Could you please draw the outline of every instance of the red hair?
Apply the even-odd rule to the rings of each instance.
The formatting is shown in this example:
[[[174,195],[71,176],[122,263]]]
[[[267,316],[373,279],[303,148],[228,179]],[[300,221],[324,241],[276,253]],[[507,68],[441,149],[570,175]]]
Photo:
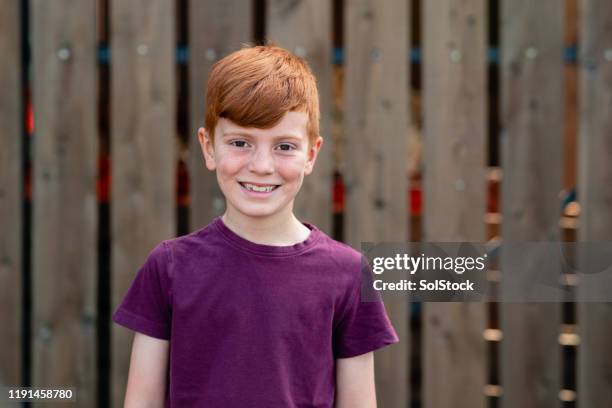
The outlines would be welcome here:
[[[308,115],[307,134],[311,146],[319,135],[319,100],[315,78],[307,64],[303,59],[276,45],[268,45],[244,48],[228,55],[214,64],[208,79],[205,107],[205,128],[214,141],[214,131],[219,118],[227,118],[239,126],[266,129],[274,126],[290,111],[304,112]]]

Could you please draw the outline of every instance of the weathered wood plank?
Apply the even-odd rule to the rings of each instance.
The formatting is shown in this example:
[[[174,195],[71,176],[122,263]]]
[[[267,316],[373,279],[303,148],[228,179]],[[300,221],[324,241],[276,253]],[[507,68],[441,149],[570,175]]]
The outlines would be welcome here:
[[[3,233],[0,239],[0,328],[0,382],[0,387],[20,385],[22,372],[21,361],[22,342],[21,333],[22,306],[21,301],[22,286],[21,282],[22,266],[22,202],[23,198],[22,183],[22,119],[23,115],[21,85],[20,18],[20,2],[16,0],[0,2],[0,69],[0,147],[0,217]]]
[[[579,200],[582,210],[579,227],[579,240],[586,242],[612,242],[612,234],[612,121],[612,3],[605,0],[585,0],[581,2],[580,45],[580,91],[579,182]],[[609,405],[612,400],[612,356],[609,351],[612,343],[612,303],[579,303],[578,308],[578,320],[580,339],[578,355],[578,403],[580,407],[596,407]],[[579,288],[587,293],[595,293],[594,288]],[[588,260],[580,259],[581,264]]]
[[[425,240],[429,242],[481,242],[485,239],[486,121],[486,0],[441,0],[424,2],[423,9],[424,41],[423,49],[424,101],[424,228]],[[448,304],[444,303],[426,303],[424,307],[424,341],[425,345],[423,399],[427,408],[467,407],[472,408],[485,407],[483,388],[486,382],[486,345],[482,335],[486,325],[486,306],[479,303]]]
[[[397,0],[384,2],[369,0],[346,1],[345,18],[345,90],[346,178],[347,206],[345,215],[346,241],[355,248],[360,249],[360,242],[406,241],[408,226],[406,201],[407,187],[408,81],[409,66],[407,56],[409,32],[409,12],[406,1]],[[407,328],[408,298],[396,296],[384,299],[387,310],[401,342],[376,353],[376,377],[378,406],[392,408],[406,407],[408,403],[408,360],[407,353],[410,344]]]
[[[135,0],[131,1],[112,1],[111,6],[112,69],[111,74],[111,147],[112,169],[111,205],[112,273],[112,311],[116,309],[150,250],[162,240],[174,236],[176,229],[175,201],[176,175],[175,30],[175,2],[168,0]],[[114,407],[123,406],[132,336],[128,330],[114,326],[112,336],[112,403]]]
[[[331,197],[331,183],[333,175],[331,122],[332,72],[332,63],[331,2],[326,0],[304,0],[300,1],[284,0],[267,1],[267,39],[305,58],[316,77],[320,101],[320,133],[324,138],[324,148],[320,151],[313,173],[305,178],[294,207],[294,211],[298,219],[311,222],[327,233],[331,233],[332,206]]]
[[[95,0],[35,0],[31,2],[33,83],[33,104],[36,123],[33,154],[33,256],[32,260],[33,300],[33,358],[32,377],[34,386],[62,385],[75,387],[79,405],[94,406],[96,395],[96,340],[95,336],[96,304],[95,298],[97,230],[96,178],[97,174],[96,23]]]
[[[577,187],[577,144],[578,122],[578,103],[577,99],[578,89],[578,72],[576,63],[566,63],[564,67],[565,89],[565,104],[564,149],[564,189],[568,190]],[[565,0],[565,5],[566,9],[564,25],[564,47],[577,47],[578,33],[578,0]]]
[[[502,235],[504,242],[560,241],[560,205],[558,196],[562,187],[563,129],[563,39],[564,3],[554,0],[532,1],[503,1],[501,14],[502,142],[504,178],[502,182],[503,210]],[[558,340],[561,306],[555,303],[535,303],[531,304],[501,304],[501,326],[504,334],[501,357],[503,394],[502,403],[504,407],[523,407],[528,408],[557,406],[560,386],[560,351]],[[517,253],[507,248],[502,254],[502,295],[507,287],[503,275],[517,256],[527,260],[532,254],[523,252]]]
[[[191,203],[189,215],[190,230],[195,230],[209,223],[213,217],[222,213],[224,209],[224,199],[216,180],[215,174],[206,169],[197,136],[197,129],[204,125],[204,113],[206,85],[208,75],[213,64],[224,56],[240,48],[242,44],[253,40],[253,2],[238,0],[191,0],[189,4],[189,31],[190,53],[189,60],[190,146],[190,183]]]

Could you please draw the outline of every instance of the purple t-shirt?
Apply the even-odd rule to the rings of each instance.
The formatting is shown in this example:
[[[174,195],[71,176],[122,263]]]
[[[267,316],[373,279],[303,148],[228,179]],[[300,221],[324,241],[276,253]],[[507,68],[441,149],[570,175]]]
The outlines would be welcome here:
[[[164,241],[153,249],[113,317],[116,323],[153,337],[170,340],[169,383],[166,407],[272,408],[276,407],[333,408],[335,395],[335,359],[360,355],[399,341],[381,302],[360,302],[361,254],[348,246],[333,240],[313,225],[304,223],[312,231],[305,241],[289,246],[272,246],[253,243],[233,233],[218,216],[211,224],[186,236]]]

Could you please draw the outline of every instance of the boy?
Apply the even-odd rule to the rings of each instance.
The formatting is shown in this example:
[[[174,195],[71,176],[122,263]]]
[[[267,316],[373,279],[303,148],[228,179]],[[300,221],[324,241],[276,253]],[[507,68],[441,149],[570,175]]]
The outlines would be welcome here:
[[[303,60],[277,46],[257,46],[236,51],[215,64],[208,79],[205,126],[197,132],[207,169],[213,171],[226,200],[226,212],[207,226],[184,237],[164,241],[151,252],[112,320],[135,331],[125,403],[126,408],[147,406],[235,408],[284,407],[299,408],[367,408],[376,407],[372,351],[398,341],[381,302],[360,302],[361,253],[333,240],[311,224],[298,222],[291,209],[304,177],[311,173],[323,139],[319,135],[319,106],[315,78]]]

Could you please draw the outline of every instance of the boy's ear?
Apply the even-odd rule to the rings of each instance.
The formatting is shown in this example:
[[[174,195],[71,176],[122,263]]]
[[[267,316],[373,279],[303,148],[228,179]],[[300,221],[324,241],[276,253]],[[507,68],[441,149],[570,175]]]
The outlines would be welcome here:
[[[216,169],[216,163],[214,157],[214,144],[205,128],[201,127],[198,130],[198,137],[202,152],[203,156],[204,156],[205,164],[208,170],[213,171]]]
[[[316,159],[321,148],[323,144],[324,140],[320,135],[309,148],[305,170],[304,174],[307,176],[311,174],[313,170]]]

